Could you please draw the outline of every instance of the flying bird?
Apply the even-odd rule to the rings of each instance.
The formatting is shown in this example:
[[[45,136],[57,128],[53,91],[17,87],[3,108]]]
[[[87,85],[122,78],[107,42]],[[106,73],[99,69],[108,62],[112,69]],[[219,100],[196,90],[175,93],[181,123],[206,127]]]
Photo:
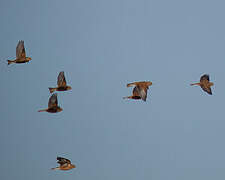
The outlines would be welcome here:
[[[58,159],[57,163],[61,164],[60,165],[59,167],[53,168],[51,169],[54,170],[69,170],[75,168],[76,168],[76,166],[72,164],[71,165],[71,161],[65,158],[61,157],[57,157],[57,161]]]
[[[28,62],[33,58],[29,57],[26,57],[26,54],[24,44],[24,40],[23,42],[22,40],[18,42],[16,49],[16,59],[14,60],[6,60],[8,61],[8,65],[14,63],[24,63]]]
[[[212,95],[211,86],[215,85],[213,84],[215,83],[210,82],[209,75],[208,74],[204,74],[202,77],[201,75],[200,82],[191,84],[191,86],[196,85],[200,86],[204,91],[211,95]]]
[[[133,90],[133,95],[131,96],[124,97],[124,99],[137,99],[135,100],[142,99],[144,101],[146,101],[147,97],[147,91],[150,85],[151,87],[152,83],[153,82],[147,81],[144,81],[140,82],[135,82],[127,84],[127,87],[135,86]]]
[[[66,80],[64,74],[63,70],[62,72],[60,72],[58,76],[57,83],[58,87],[53,88],[49,88],[50,93],[53,93],[55,91],[65,91],[73,89],[70,87],[72,86],[67,86]]]
[[[45,112],[54,113],[61,112],[63,109],[62,108],[58,106],[57,94],[55,93],[49,98],[48,107],[49,108],[40,110],[37,112]]]

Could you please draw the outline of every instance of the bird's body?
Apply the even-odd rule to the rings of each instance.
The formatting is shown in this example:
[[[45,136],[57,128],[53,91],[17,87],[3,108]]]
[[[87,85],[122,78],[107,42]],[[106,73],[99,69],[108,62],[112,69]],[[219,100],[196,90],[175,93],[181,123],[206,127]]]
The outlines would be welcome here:
[[[202,77],[201,75],[200,82],[196,83],[192,83],[191,86],[196,85],[200,86],[204,91],[211,95],[212,95],[211,86],[215,85],[213,84],[215,83],[210,82],[209,75],[208,74],[204,74]]]
[[[52,168],[52,170],[69,170],[74,168],[76,167],[70,164],[69,164],[65,166],[55,167],[57,168]]]
[[[54,94],[49,98],[48,107],[47,109],[43,109],[38,111],[39,112],[45,112],[54,113],[61,112],[63,109],[62,108],[58,106],[57,94],[56,93]]]
[[[19,64],[28,62],[33,59],[30,57],[26,57],[26,54],[24,45],[24,41],[19,41],[16,48],[16,59],[14,60],[6,60],[8,61],[8,65],[13,63],[17,63]]]
[[[132,99],[136,99],[134,100],[143,99],[141,100],[146,101],[147,97],[147,91],[150,85],[151,87],[152,83],[153,82],[147,81],[142,81],[140,82],[135,82],[127,84],[127,87],[135,86],[133,90],[133,94],[134,95],[125,97],[123,98]]]
[[[60,165],[59,167],[53,168],[51,169],[54,170],[69,170],[77,167],[73,164],[71,164],[71,161],[65,158],[59,157],[57,157],[57,161],[58,159],[57,163],[61,164]]]
[[[31,60],[27,58],[29,57],[24,58],[26,59],[20,59],[10,60],[6,60],[8,61],[8,65],[14,63],[20,64],[29,62]]]
[[[68,86],[66,82],[65,75],[64,77],[64,72],[63,71],[59,73],[57,83],[58,86],[54,88],[49,88],[50,93],[53,93],[55,91],[65,91],[73,89],[70,87],[72,86]]]

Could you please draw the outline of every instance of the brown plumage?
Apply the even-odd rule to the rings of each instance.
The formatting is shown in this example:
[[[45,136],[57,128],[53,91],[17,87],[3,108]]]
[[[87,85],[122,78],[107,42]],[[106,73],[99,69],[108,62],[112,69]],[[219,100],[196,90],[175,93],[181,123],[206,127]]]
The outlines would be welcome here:
[[[56,169],[61,170],[69,170],[77,167],[73,164],[71,164],[71,161],[65,158],[61,157],[57,157],[57,161],[58,159],[57,163],[61,164],[60,165],[59,167],[53,168],[51,169],[54,170],[58,170]]]
[[[151,87],[152,83],[153,82],[147,81],[144,81],[140,82],[135,82],[127,84],[127,87],[135,86],[133,90],[133,95],[131,96],[124,97],[125,100],[125,98],[132,99],[143,99],[141,100],[146,101],[147,97],[147,91],[150,85]]]
[[[64,74],[63,70],[62,72],[60,72],[58,76],[57,83],[58,87],[54,88],[49,88],[50,93],[53,93],[55,91],[65,91],[73,89],[70,87],[72,86],[67,86],[66,80]]]
[[[16,59],[14,60],[6,60],[8,61],[8,65],[14,63],[24,63],[28,62],[33,58],[29,57],[26,57],[26,54],[24,44],[24,40],[23,42],[22,40],[18,42],[16,49]]]
[[[56,93],[54,94],[49,98],[48,107],[47,109],[43,109],[38,111],[39,112],[45,112],[54,113],[61,112],[63,109],[62,108],[58,106],[57,94]]]
[[[212,95],[211,86],[215,85],[211,82],[210,83],[209,75],[208,74],[204,74],[202,77],[201,75],[200,82],[191,84],[191,86],[196,85],[200,86],[204,91],[211,95]]]

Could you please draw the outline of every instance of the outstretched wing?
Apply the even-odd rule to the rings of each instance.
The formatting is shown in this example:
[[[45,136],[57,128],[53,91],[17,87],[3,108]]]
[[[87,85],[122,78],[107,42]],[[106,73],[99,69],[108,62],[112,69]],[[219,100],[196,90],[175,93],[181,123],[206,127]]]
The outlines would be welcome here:
[[[146,81],[145,84],[147,87],[151,86],[152,84],[152,82],[150,81]]]
[[[26,55],[24,45],[24,40],[23,42],[22,40],[18,42],[16,49],[16,59],[21,59],[26,57]]]
[[[202,77],[201,75],[200,82],[206,81],[210,81],[209,76],[208,74],[204,74]]]
[[[71,161],[68,159],[61,157],[57,157],[57,161],[58,159],[57,163],[58,163],[62,166],[66,164],[67,166],[67,164],[71,164]]]
[[[58,87],[65,87],[66,85],[66,81],[63,70],[62,72],[59,73],[58,78],[58,82],[57,80]]]
[[[143,87],[147,86],[147,87],[152,85],[152,82],[148,81],[142,81],[138,82],[135,82],[127,84],[127,87],[136,86],[143,86]]]
[[[54,94],[49,98],[48,107],[49,108],[53,108],[58,106],[57,95],[56,93]]]
[[[127,84],[127,87],[136,86],[136,82],[131,83]]]

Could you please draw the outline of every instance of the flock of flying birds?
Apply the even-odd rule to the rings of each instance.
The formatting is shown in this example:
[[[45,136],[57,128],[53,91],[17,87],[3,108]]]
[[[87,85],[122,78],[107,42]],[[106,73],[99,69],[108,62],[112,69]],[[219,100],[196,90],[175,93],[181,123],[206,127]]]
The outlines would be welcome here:
[[[71,86],[68,86],[65,77],[64,73],[63,71],[59,73],[57,81],[57,87],[51,88],[49,88],[50,93],[52,93],[53,93],[51,97],[49,98],[48,107],[48,108],[37,111],[40,112],[44,112],[55,113],[60,112],[63,110],[59,105],[58,107],[57,93],[52,92],[57,91],[63,91],[72,90]],[[134,86],[132,95],[130,96],[124,97],[124,99],[129,99],[140,100],[146,101],[147,97],[147,91],[152,84],[152,82],[148,81],[143,81],[139,82],[135,82],[127,84],[127,88],[128,87]],[[26,54],[24,44],[24,40],[23,42],[22,40],[18,42],[16,49],[16,59],[14,60],[6,60],[8,61],[8,65],[10,64],[17,63],[21,64],[22,63],[26,63],[32,60],[32,58],[30,57],[26,57]],[[200,78],[200,82],[191,84],[191,86],[196,85],[200,86],[204,91],[211,95],[212,95],[211,86],[213,86],[213,82],[210,82],[209,75],[205,74]],[[57,162],[61,165],[59,166],[60,167],[52,168],[52,170],[60,169],[58,170],[69,170],[77,167],[73,163],[72,165],[70,160],[62,157],[57,157]]]

